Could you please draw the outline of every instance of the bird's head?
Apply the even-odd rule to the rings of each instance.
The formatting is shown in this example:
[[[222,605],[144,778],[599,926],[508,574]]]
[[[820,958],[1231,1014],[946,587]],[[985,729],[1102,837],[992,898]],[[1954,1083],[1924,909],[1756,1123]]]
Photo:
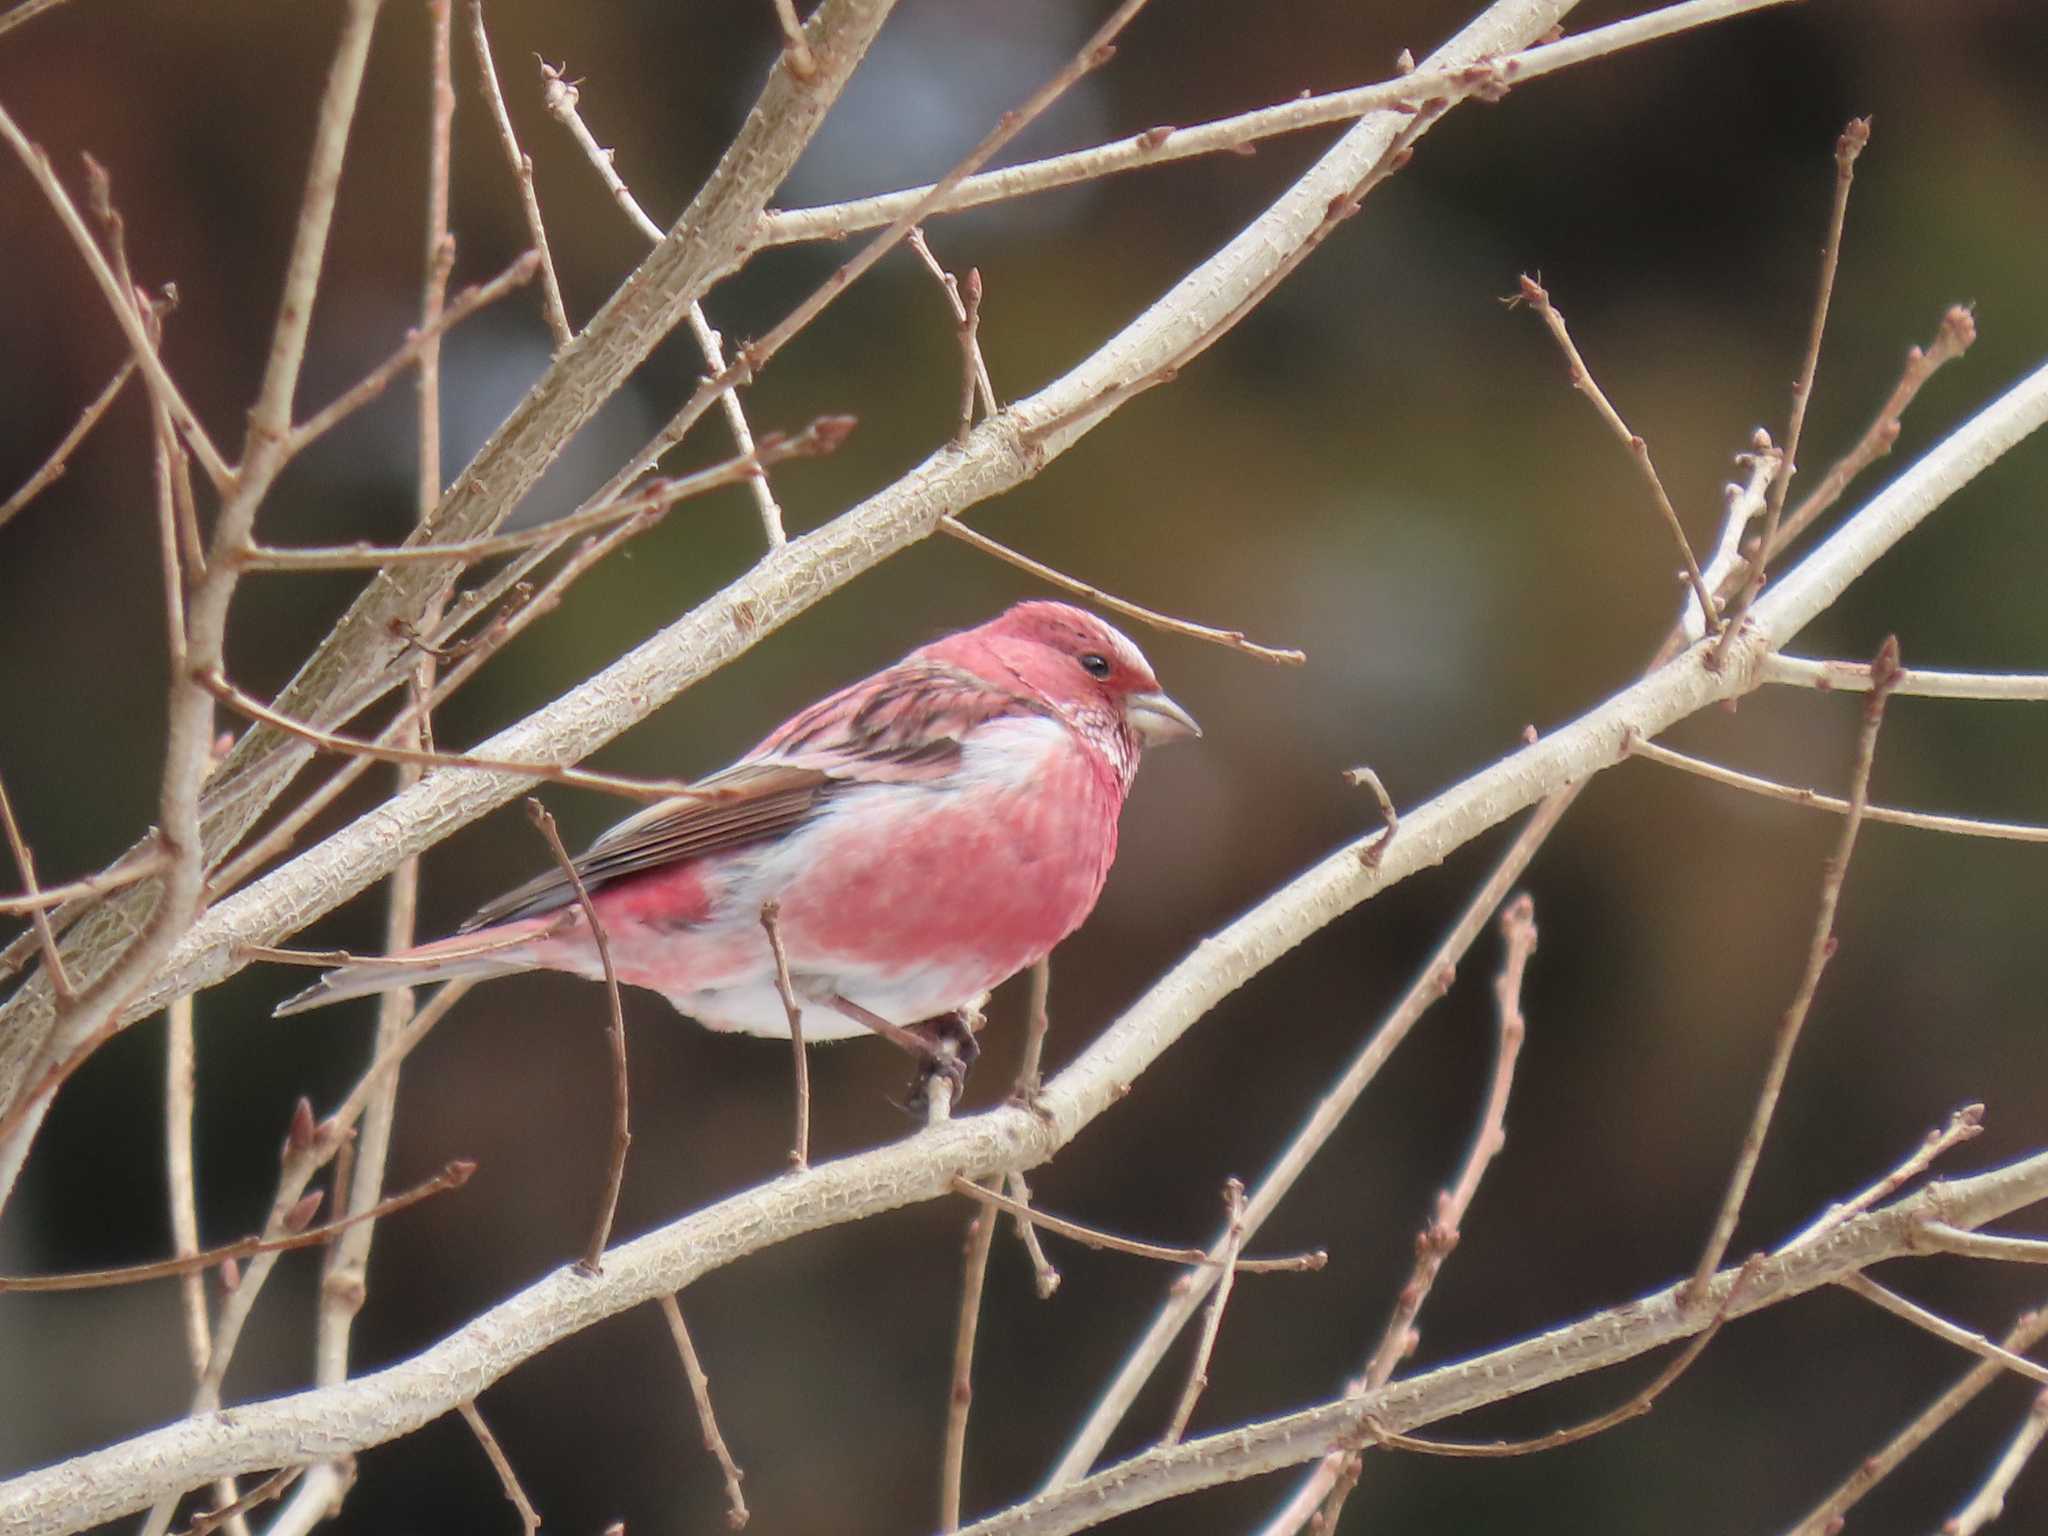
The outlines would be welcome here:
[[[1202,734],[1193,717],[1164,693],[1146,657],[1127,636],[1091,613],[1061,602],[1041,600],[1017,604],[990,622],[952,639],[971,642],[980,656],[960,658],[979,670],[992,664],[1082,728],[1115,730],[1136,746],[1152,746]]]

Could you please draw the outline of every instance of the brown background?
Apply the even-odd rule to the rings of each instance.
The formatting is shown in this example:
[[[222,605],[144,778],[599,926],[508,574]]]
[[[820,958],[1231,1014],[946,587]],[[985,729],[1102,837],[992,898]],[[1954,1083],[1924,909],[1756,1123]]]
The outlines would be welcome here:
[[[1622,684],[1673,613],[1667,540],[1534,319],[1496,302],[1538,269],[1702,542],[1748,430],[1781,423],[1806,324],[1838,128],[1874,113],[1807,440],[1809,476],[1849,442],[1948,303],[1974,301],[1984,339],[1929,388],[1877,483],[2043,356],[2048,211],[2048,23],[2024,4],[1837,0],[1737,22],[1463,108],[1279,294],[1174,386],[1149,394],[977,523],[1111,589],[1309,651],[1308,669],[1279,673],[1190,641],[1146,639],[1162,677],[1210,734],[1146,765],[1103,906],[1055,963],[1053,1060],[1064,1060],[1193,942],[1372,818],[1339,770],[1366,761],[1411,805]],[[1634,764],[1601,779],[1531,875],[1543,935],[1508,1143],[1424,1318],[1423,1364],[1485,1348],[1664,1283],[1689,1267],[1719,1194],[1804,944],[1830,824]],[[218,440],[234,443],[260,362],[335,19],[333,5],[73,3],[0,41],[0,97],[76,186],[81,148],[109,166],[143,276],[180,285],[168,356]],[[2041,1038],[2043,851],[1871,827],[1849,883],[1836,962],[1799,1054],[1738,1247],[1771,1243],[1892,1162],[1960,1102],[1986,1100],[1990,1130],[1951,1164],[1972,1169],[2048,1144]],[[1967,1362],[1845,1294],[1822,1294],[1733,1327],[1652,1416],[1574,1450],[1500,1465],[1378,1460],[1346,1517],[1356,1530],[1773,1530],[1788,1524]],[[939,1204],[787,1245],[709,1278],[684,1297],[762,1531],[901,1532],[929,1529],[965,1210]],[[568,1257],[582,1240],[604,1160],[606,1069],[595,989],[542,978],[492,986],[431,1039],[404,1081],[393,1183],[473,1155],[475,1182],[380,1231],[358,1362],[397,1360]],[[50,879],[94,869],[153,818],[164,668],[141,403],[131,392],[52,492],[0,533],[0,763]],[[1336,924],[1222,1006],[1036,1182],[1051,1208],[1166,1240],[1207,1236],[1225,1175],[1255,1176],[1439,934],[1501,835]],[[1198,1431],[1329,1395],[1375,1338],[1431,1195],[1464,1149],[1491,1054],[1490,939],[1260,1241],[1331,1251],[1320,1276],[1247,1280],[1229,1315]],[[776,41],[763,4],[496,4],[493,34],[578,321],[631,269],[641,246],[537,105],[536,51],[584,79],[586,117],[657,218],[680,209],[752,98]],[[1320,133],[937,224],[939,255],[986,278],[984,337],[999,392],[1021,396],[1064,368],[1251,217],[1328,137]],[[482,1402],[552,1531],[716,1529],[720,1494],[652,1309],[601,1326],[516,1373]],[[1103,71],[1016,146],[1018,157],[1378,78],[1455,27],[1464,6],[1158,2]],[[938,174],[1086,34],[1097,7],[907,0],[785,200],[875,191]],[[601,755],[602,767],[674,775],[714,769],[815,695],[1034,588],[968,550],[936,540],[856,583]],[[1864,656],[1895,630],[1909,664],[2043,669],[2046,448],[2030,442],[1954,501],[1800,642],[1807,653]],[[777,474],[794,528],[825,520],[944,440],[956,393],[953,334],[926,276],[899,254],[832,310],[751,393],[757,427],[850,410],[863,425],[839,457]],[[1154,1266],[1059,1246],[1066,1286],[1042,1305],[1007,1234],[992,1265],[968,1473],[973,1510],[1028,1492],[1162,1293]],[[174,1417],[187,1395],[173,1288],[0,1300],[0,1472],[40,1463]],[[0,1236],[8,1271],[115,1263],[164,1253],[159,1025],[107,1048],[55,1107]],[[379,30],[301,400],[317,405],[394,345],[416,303],[426,81],[421,7],[395,0]],[[630,1235],[776,1172],[786,1144],[787,1053],[698,1031],[646,996],[631,999],[636,1137],[619,1227]],[[202,1215],[215,1240],[259,1223],[292,1100],[332,1104],[363,1058],[368,1008],[272,1023],[268,1007],[302,978],[259,966],[200,1002]],[[443,740],[473,742],[572,684],[745,567],[759,541],[749,502],[731,491],[677,516],[584,586],[447,710]],[[0,487],[25,477],[121,358],[117,332],[23,173],[0,164]],[[1875,786],[1891,802],[2048,822],[2042,708],[1903,700],[1893,708]],[[402,388],[285,477],[262,529],[275,542],[397,537],[410,514],[411,404]],[[345,1531],[510,1528],[487,1466],[454,1419],[364,1456]],[[1688,724],[1679,744],[1804,784],[1842,785],[1854,704],[1777,692]],[[1852,1529],[1928,1528],[1974,1488],[2028,1400],[2006,1382],[1882,1489]],[[546,340],[530,298],[466,327],[447,354],[451,472],[539,370]],[[238,601],[230,662],[248,687],[271,692],[353,592],[350,577],[254,576]],[[458,59],[457,283],[496,271],[525,240],[465,54]],[[879,1046],[816,1053],[817,1147],[833,1155],[901,1135],[902,1064]],[[536,515],[566,506],[683,397],[698,366],[684,343],[662,350],[536,498]],[[544,858],[516,811],[468,830],[428,861],[423,924],[440,931]],[[245,1400],[306,1382],[313,1261],[298,1259],[265,1296],[229,1386]],[[1940,1261],[1886,1278],[1990,1332],[2038,1295],[2038,1278]],[[768,255],[709,303],[729,334],[763,331],[837,259],[816,247]],[[1557,1389],[1458,1431],[1535,1433],[1620,1400],[1642,1368]],[[1131,1531],[1243,1530],[1292,1484],[1269,1479],[1127,1521]],[[1018,1039],[1016,991],[1002,993],[974,1101],[1000,1095]],[[360,900],[305,939],[371,947],[379,904]],[[621,814],[611,801],[550,794],[572,842]],[[2048,1514],[2048,1472],[2031,1470],[2005,1520],[2024,1531]],[[1180,1380],[1176,1363],[1119,1444],[1156,1434]]]

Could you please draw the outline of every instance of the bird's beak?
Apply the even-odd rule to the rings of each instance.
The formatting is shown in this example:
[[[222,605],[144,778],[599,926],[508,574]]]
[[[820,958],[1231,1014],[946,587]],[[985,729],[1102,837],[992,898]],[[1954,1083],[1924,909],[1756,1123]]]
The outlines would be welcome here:
[[[1126,721],[1145,746],[1156,746],[1174,740],[1202,736],[1201,728],[1186,711],[1162,691],[1130,695],[1125,706]]]

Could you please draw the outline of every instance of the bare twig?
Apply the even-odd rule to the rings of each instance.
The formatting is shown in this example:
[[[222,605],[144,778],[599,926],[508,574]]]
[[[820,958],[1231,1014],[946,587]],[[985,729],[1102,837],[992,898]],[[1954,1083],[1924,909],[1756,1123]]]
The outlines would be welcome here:
[[[1307,657],[1300,650],[1271,648],[1250,642],[1241,631],[1216,629],[1166,615],[1112,595],[1009,548],[950,516],[940,520],[939,529],[964,543],[1026,571],[1055,586],[1084,597],[1102,607],[1166,632],[1205,640],[1274,664],[1302,665]]]
[[[1794,387],[1782,455],[1768,493],[1759,554],[1730,612],[1730,631],[1742,622],[1763,586],[1768,558],[1780,544],[1782,515],[1790,482],[1796,471],[1804,421],[1818,365],[1838,263],[1855,161],[1870,139],[1870,119],[1853,119],[1839,135],[1835,149],[1836,181],[1806,349]],[[1716,651],[1717,659],[1728,651],[1726,635]]]
[[[1834,505],[1847,485],[1870,464],[1889,453],[1900,433],[1903,413],[1930,377],[1948,362],[1960,357],[1976,339],[1975,317],[1969,307],[1957,305],[1946,311],[1928,348],[1911,347],[1898,383],[1862,437],[1826,474],[1781,525],[1777,546],[1782,548]]]
[[[2048,1436],[2048,1390],[2037,1395],[2007,1447],[1975,1494],[1941,1526],[1942,1536],[1973,1536],[2004,1513],[2005,1499],[2015,1481]]]
[[[542,61],[543,101],[550,114],[567,129],[621,210],[651,244],[659,244],[665,233],[648,215],[616,170],[614,151],[598,143],[580,114],[580,86],[565,79],[561,70]],[[722,337],[710,324],[700,302],[691,302],[686,319],[712,376],[723,375],[727,369]],[[786,543],[782,512],[764,470],[749,477],[749,487],[757,506],[770,548]],[[735,385],[721,392],[719,401],[740,455],[753,454],[755,442]],[[806,52],[805,78],[812,73]]]
[[[1493,1074],[1480,1126],[1453,1187],[1439,1195],[1433,1219],[1417,1240],[1415,1267],[1400,1294],[1396,1309],[1364,1373],[1368,1389],[1383,1385],[1415,1347],[1414,1323],[1444,1262],[1460,1239],[1462,1224],[1488,1167],[1506,1143],[1505,1117],[1516,1065],[1527,1030],[1520,1000],[1525,968],[1538,940],[1533,900],[1525,894],[1515,898],[1501,915],[1499,926],[1506,946],[1506,958],[1494,984],[1498,1038]]]
[[[1950,1149],[1979,1135],[1985,1106],[1978,1102],[1958,1109],[1944,1126],[1930,1131],[1917,1148],[1893,1170],[1849,1200],[1831,1206],[1821,1217],[1794,1236],[1785,1246],[1789,1247],[1816,1239],[1850,1217],[1890,1197]]]
[[[736,1531],[746,1525],[749,1515],[741,1487],[744,1474],[732,1456],[719,1429],[709,1395],[709,1380],[685,1324],[675,1294],[663,1293],[659,1302],[679,1354],[695,1403],[704,1445],[718,1463],[724,1478],[727,1501],[727,1524]]]
[[[1224,1196],[1226,1211],[1226,1233],[1220,1260],[1221,1272],[1211,1294],[1188,1379],[1162,1439],[1162,1445],[1176,1445],[1184,1435],[1201,1394],[1208,1384],[1208,1371],[1223,1316],[1233,1285],[1244,1235],[1244,1185],[1234,1177],[1226,1181]]]
[[[947,271],[932,252],[922,229],[913,228],[906,237],[906,243],[933,275],[947,299],[960,334],[963,372],[959,425],[955,438],[956,447],[964,447],[973,425],[974,402],[978,390],[985,415],[994,416],[998,408],[989,374],[978,341],[979,310],[983,290],[978,269],[971,269],[964,283]]]
[[[740,349],[737,366],[756,375],[789,340],[809,325],[832,301],[908,235],[929,207],[936,206],[956,185],[976,171],[1084,77],[1114,56],[1114,41],[1142,9],[1147,0],[1123,0],[1073,57],[1020,105],[1004,113],[995,127],[922,198],[892,220],[885,229],[765,334]]]
[[[208,691],[241,714],[306,740],[324,751],[380,761],[433,768],[460,769],[517,774],[544,781],[597,790],[639,800],[656,801],[674,797],[716,800],[720,791],[698,789],[682,781],[640,779],[542,763],[515,763],[467,754],[422,751],[384,745],[318,729],[287,718],[239,688],[217,671],[208,672],[198,679]]]
[[[1327,1254],[1320,1250],[1296,1255],[1262,1259],[1235,1257],[1228,1259],[1200,1248],[1163,1246],[1139,1241],[1085,1226],[1020,1203],[956,1175],[949,1185],[954,1192],[1089,1247],[1167,1263],[1220,1271],[1225,1267],[1243,1273],[1294,1273],[1318,1271],[1327,1264]]]
[[[189,1260],[200,1252],[192,1148],[192,1131],[195,1085],[195,1050],[192,1001],[188,996],[169,1007],[165,1113],[166,1163],[170,1220],[176,1257]],[[199,1268],[192,1269],[182,1277],[181,1294],[188,1353],[195,1383],[204,1373],[212,1342],[204,1287]]]
[[[2003,1366],[2007,1370],[2041,1385],[2048,1385],[2048,1368],[1993,1342],[1981,1334],[1955,1324],[1880,1284],[1859,1271],[1842,1277],[1838,1283],[1844,1288],[1940,1339]]]
[[[963,1252],[961,1297],[956,1324],[952,1372],[940,1466],[939,1531],[954,1533],[960,1526],[965,1446],[972,1396],[972,1366],[984,1282],[999,1211],[992,1206],[983,1206],[969,1222]]]
[[[1835,1490],[1787,1532],[1784,1536],[1826,1536],[1840,1529],[1844,1514],[1859,1500],[1991,1384],[2007,1375],[2003,1363],[1984,1361],[1976,1365],[1880,1449],[1862,1460]],[[2023,1314],[2002,1342],[2003,1348],[2017,1353],[2028,1349],[2048,1333],[2048,1307]]]
[[[1729,787],[1810,809],[1847,815],[1851,803],[1806,787],[1789,785],[1735,770],[1652,743],[1631,739],[1627,745],[1628,754]],[[2025,842],[2048,842],[2048,825],[1997,822],[1867,804],[1863,809],[1864,820],[1959,835]]]
[[[1238,152],[1262,139],[1348,121],[1385,110],[1413,112],[1427,99],[1495,96],[1510,86],[1720,20],[1789,2],[1785,0],[1684,0],[1625,20],[1519,50],[1506,50],[1476,64],[1455,63],[1406,74],[1380,83],[1286,102],[1198,125],[1155,127],[1106,144],[970,176],[934,203],[930,184],[842,203],[768,212],[761,221],[760,243],[769,246],[830,239],[884,226],[907,209],[921,207],[920,219],[940,216],[1132,170],[1204,155]]]
[[[773,0],[774,8],[785,39],[784,61],[792,74],[799,80],[809,80],[816,74],[816,65],[792,0]]]
[[[118,278],[55,171],[47,154],[24,135],[4,108],[0,106],[0,136],[18,156],[51,205],[94,278],[127,339],[133,360],[137,363],[152,394],[170,414],[215,488],[225,490],[236,475],[211,441],[158,356],[130,291]]]
[[[808,1167],[809,1151],[810,1091],[807,1056],[802,1029],[802,1010],[795,995],[779,924],[779,902],[772,899],[762,905],[760,919],[774,960],[775,984],[786,1013],[793,1053],[795,1124],[790,1159],[792,1166],[800,1170]]]
[[[297,1481],[305,1471],[304,1466],[283,1467],[243,1494],[214,1509],[197,1514],[182,1536],[206,1536],[210,1532],[225,1526],[231,1529],[246,1530],[245,1516],[251,1510],[279,1497]]]
[[[447,545],[419,544],[380,546],[365,543],[319,548],[250,547],[236,558],[249,569],[287,570],[385,569],[398,563],[473,563],[543,545],[552,545],[590,531],[629,521],[731,484],[751,479],[764,464],[831,453],[843,442],[855,424],[850,416],[820,417],[794,436],[771,434],[749,452],[685,476],[654,481],[625,496],[596,504],[537,527]]]
[[[472,0],[469,9],[470,34],[491,119],[517,187],[523,213],[538,262],[543,295],[543,314],[558,351],[567,346],[574,334],[566,315],[559,282],[553,265],[535,189],[531,159],[521,151],[502,94],[483,17],[482,0]]]
[[[1523,893],[1508,904],[1499,921],[1507,956],[1494,983],[1498,1041],[1491,1083],[1479,1126],[1460,1172],[1449,1190],[1440,1191],[1432,1220],[1417,1237],[1415,1262],[1379,1341],[1352,1390],[1361,1394],[1383,1386],[1420,1342],[1414,1325],[1445,1260],[1461,1239],[1463,1222],[1487,1168],[1505,1145],[1505,1115],[1515,1067],[1527,1028],[1520,1001],[1527,961],[1538,945],[1532,898]],[[1322,1509],[1322,1529],[1334,1531],[1343,1506],[1360,1475],[1360,1451],[1352,1449],[1327,1455],[1263,1536],[1300,1528],[1292,1512]]]
[[[1520,281],[1520,297],[1537,312],[1566,356],[1571,384],[1588,398],[1603,421],[1624,444],[1651,489],[1656,506],[1681,554],[1685,576],[1711,630],[1720,627],[1719,615],[1685,531],[1652,462],[1645,439],[1633,432],[1608,400],[1584,362],[1569,333],[1563,316],[1552,306],[1547,291],[1533,278],[1525,274]]]
[[[45,967],[60,1003],[69,1003],[74,994],[46,909],[47,905],[36,877],[33,855],[20,829],[4,786],[0,780],[0,827],[21,877],[25,893],[22,903],[28,914]]]
[[[631,1142],[625,1028],[619,984],[605,927],[574,862],[563,843],[553,817],[539,800],[529,798],[526,803],[529,816],[540,830],[572,890],[586,922],[602,968],[610,1014],[610,1053],[613,1114],[610,1159],[605,1187],[586,1253],[579,1268],[591,1277],[602,1274],[602,1257],[609,1238],[622,1184],[628,1150]]]
[[[2029,673],[1997,674],[1904,668],[1892,690],[1895,695],[1952,699],[2037,702],[2048,701],[2048,675]],[[1760,678],[1765,683],[1805,687],[1823,691],[1869,692],[1875,684],[1869,663],[1834,660],[1812,660],[1776,653],[1765,659]]]
[[[1855,753],[1848,810],[1837,846],[1825,869],[1814,928],[1803,973],[1792,1000],[1781,1019],[1765,1078],[1729,1184],[1693,1279],[1694,1296],[1701,1296],[1726,1252],[1763,1147],[1793,1051],[1827,963],[1835,949],[1834,919],[1865,810],[1878,733],[1882,724],[1891,675],[1898,667],[1897,640],[1887,637],[1873,665],[1878,684],[1867,701]]]
[[[98,396],[93,399],[44,462],[16,491],[0,504],[0,527],[4,525],[46,487],[64,474],[70,457],[92,428],[111,405],[134,372],[137,365],[132,357],[120,366]]]
[[[1927,1244],[1934,1249],[1963,1256],[2002,1262],[2048,1264],[2048,1240],[2024,1238],[1984,1233],[1966,1232],[1939,1222],[1930,1222],[1925,1229]]]
[[[162,852],[148,852],[97,875],[55,886],[41,886],[36,891],[0,897],[0,915],[15,916],[44,911],[75,900],[95,899],[159,873],[164,863]]]
[[[227,1473],[260,1470],[290,1462],[311,1440],[329,1454],[362,1449],[413,1431],[569,1336],[790,1237],[946,1194],[955,1175],[972,1178],[1040,1162],[1068,1138],[1059,1127],[1086,1123],[1073,1110],[1114,1090],[1098,1075],[1120,1064],[1100,1041],[1047,1086],[1047,1114],[1003,1107],[791,1177],[781,1176],[617,1247],[599,1280],[555,1270],[369,1381],[238,1406],[230,1421],[189,1419],[0,1483],[0,1520],[13,1536],[47,1536],[106,1522],[157,1497]],[[1710,1309],[1680,1299],[1690,1280],[1533,1337],[1396,1382],[1364,1400],[1342,1399],[1133,1458],[1110,1471],[979,1524],[976,1536],[1030,1525],[1036,1536],[1071,1531],[1145,1503],[1317,1458],[1368,1414],[1401,1433],[1692,1337],[1709,1325],[1738,1278],[1731,1269],[1715,1279]],[[1894,1205],[1848,1221],[1829,1240],[1764,1260],[1725,1309],[1729,1317],[1748,1315],[1880,1262],[1912,1254],[1920,1225],[1932,1215],[1972,1229],[2048,1196],[2048,1153],[1968,1178],[1940,1182]]]
[[[1398,831],[1400,819],[1392,800],[1377,772],[1370,767],[1362,765],[1345,771],[1344,778],[1354,786],[1368,788],[1373,794],[1383,822],[1383,830],[1379,836],[1360,849],[1360,860],[1369,868],[1377,867],[1383,858],[1389,844]]]
[[[516,1511],[526,1536],[533,1536],[540,1530],[541,1520],[524,1491],[505,1453],[479,1412],[472,1398],[459,1404],[459,1411],[478,1441],[499,1479],[503,1492]]]
[[[1014,1226],[1032,1269],[1035,1292],[1040,1300],[1048,1300],[1057,1292],[1062,1282],[1061,1272],[1048,1260],[1038,1236],[1037,1227],[1027,1218],[1015,1217]],[[1023,1173],[1013,1171],[1005,1176],[1005,1191],[1013,1202],[1028,1209],[1032,1206],[1033,1197],[1031,1188]]]
[[[50,1292],[101,1289],[196,1273],[233,1261],[322,1245],[348,1228],[409,1207],[435,1195],[462,1187],[475,1172],[475,1162],[459,1159],[449,1162],[440,1173],[403,1193],[380,1202],[373,1210],[312,1227],[289,1228],[290,1213],[305,1209],[305,1202],[295,1200],[278,1223],[289,1230],[278,1236],[251,1237],[200,1252],[146,1264],[57,1275],[0,1277],[0,1292]]]
[[[440,341],[465,320],[529,282],[539,268],[539,253],[528,250],[490,280],[464,288],[453,298],[423,314],[420,325],[409,331],[401,345],[368,373],[326,405],[288,431],[287,451],[294,455],[381,394],[393,380],[417,364],[425,377],[429,357],[437,361]],[[438,450],[433,460],[421,460],[422,477],[431,469],[438,481]]]

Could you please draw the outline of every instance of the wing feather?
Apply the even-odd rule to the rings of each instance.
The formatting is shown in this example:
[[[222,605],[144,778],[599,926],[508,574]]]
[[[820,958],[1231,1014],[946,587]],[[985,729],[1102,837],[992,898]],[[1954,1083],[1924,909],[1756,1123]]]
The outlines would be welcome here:
[[[943,663],[914,658],[829,697],[787,722],[738,764],[699,782],[692,794],[657,803],[609,828],[573,865],[590,891],[651,869],[734,849],[784,835],[817,814],[830,797],[851,785],[879,783],[928,784],[940,782],[959,765],[966,735],[982,723],[1007,716],[1052,713],[1043,703]],[[462,925],[462,932],[559,910],[574,900],[573,886],[562,870],[553,868],[492,902]]]

